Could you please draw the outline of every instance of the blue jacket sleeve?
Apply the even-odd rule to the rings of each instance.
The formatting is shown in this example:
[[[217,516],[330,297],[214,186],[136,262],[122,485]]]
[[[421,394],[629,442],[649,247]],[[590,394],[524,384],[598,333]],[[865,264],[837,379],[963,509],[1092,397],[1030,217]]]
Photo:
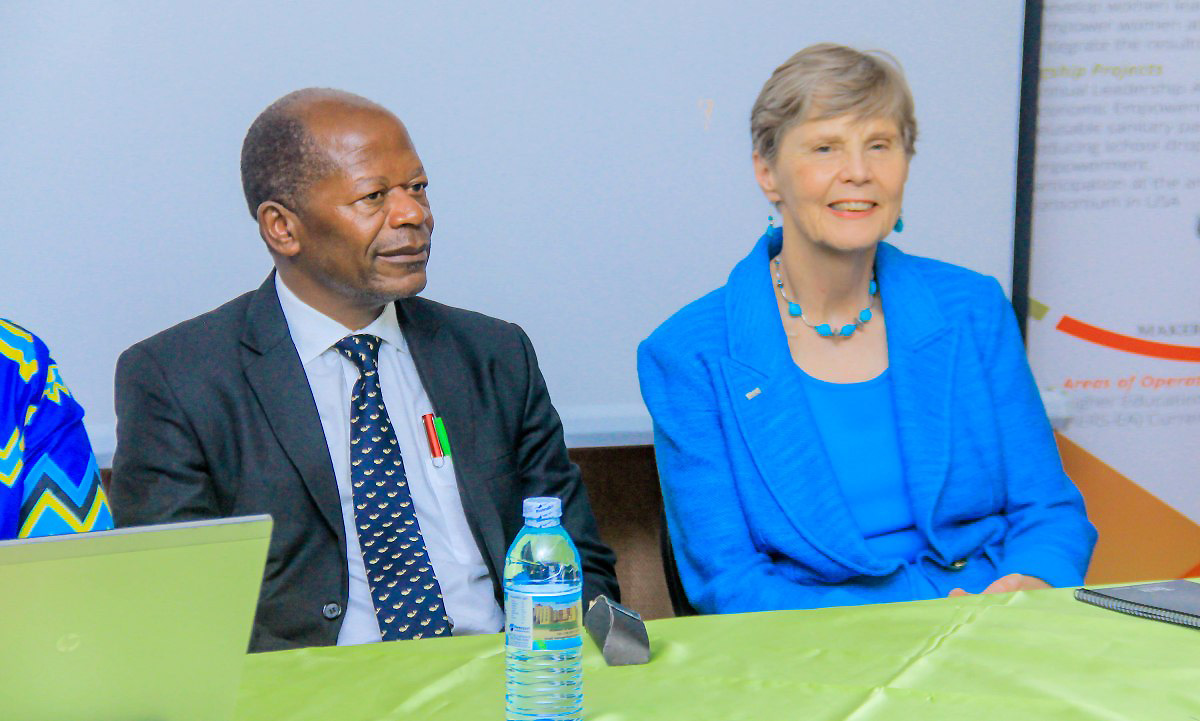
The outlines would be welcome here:
[[[693,353],[681,352],[678,340],[652,336],[638,348],[638,369],[643,397],[654,421],[655,450],[667,519],[680,577],[691,604],[701,613],[722,613],[809,608],[870,603],[894,599],[894,589],[803,583],[783,576],[768,555],[757,549],[738,492],[725,434],[736,430],[725,428],[718,398],[718,367]]]
[[[1005,511],[1009,526],[999,567],[1000,574],[1020,573],[1038,578],[1057,588],[1082,584],[1097,536],[1095,529],[1087,519],[1081,495],[1064,472],[1052,430],[1034,380],[1011,306],[997,283],[993,281],[989,306],[994,324],[990,347],[986,352],[985,367],[988,371],[999,432],[1000,451],[1006,474],[1007,497]]]

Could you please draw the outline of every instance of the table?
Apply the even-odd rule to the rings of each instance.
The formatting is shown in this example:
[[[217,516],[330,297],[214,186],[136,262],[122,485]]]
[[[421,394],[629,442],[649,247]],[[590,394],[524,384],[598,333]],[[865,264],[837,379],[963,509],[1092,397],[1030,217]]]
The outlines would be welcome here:
[[[591,640],[584,642],[585,718],[591,721],[717,720],[951,720],[955,721],[1200,720],[1200,631],[1132,617],[1074,601],[1069,588],[884,605],[668,619],[648,622],[653,657],[647,666],[607,667]],[[237,721],[459,721],[503,719],[503,640],[494,635],[248,655],[239,698]]]

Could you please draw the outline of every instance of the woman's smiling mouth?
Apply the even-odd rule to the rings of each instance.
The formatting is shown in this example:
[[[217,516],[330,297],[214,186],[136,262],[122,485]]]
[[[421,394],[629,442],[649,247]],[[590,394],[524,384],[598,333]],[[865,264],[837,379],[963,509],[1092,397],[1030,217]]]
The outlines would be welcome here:
[[[862,200],[842,200],[831,203],[826,206],[831,209],[836,216],[852,218],[862,217],[870,213],[878,207],[878,204],[872,201]]]

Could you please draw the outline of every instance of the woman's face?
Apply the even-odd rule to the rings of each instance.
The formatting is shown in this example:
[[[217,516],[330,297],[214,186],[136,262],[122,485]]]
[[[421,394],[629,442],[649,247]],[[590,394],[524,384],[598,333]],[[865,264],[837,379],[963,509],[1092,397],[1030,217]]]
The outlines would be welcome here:
[[[836,251],[855,251],[873,247],[890,232],[900,213],[909,162],[896,121],[884,118],[860,118],[844,115],[828,119],[805,122],[785,132],[774,162],[768,163],[755,152],[754,159],[756,177],[766,197],[779,208],[786,235]]]

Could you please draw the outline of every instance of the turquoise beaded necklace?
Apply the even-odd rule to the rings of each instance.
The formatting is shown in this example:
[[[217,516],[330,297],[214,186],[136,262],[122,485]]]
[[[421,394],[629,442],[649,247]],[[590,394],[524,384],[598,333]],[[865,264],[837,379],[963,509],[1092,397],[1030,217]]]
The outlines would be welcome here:
[[[859,312],[853,322],[842,325],[839,331],[835,332],[829,323],[814,324],[805,317],[800,305],[787,297],[781,274],[781,259],[777,256],[773,261],[775,270],[776,285],[780,294],[787,306],[789,316],[798,318],[822,337],[851,337],[856,330],[870,320],[873,316],[871,306],[878,291],[878,285],[874,278],[870,279],[868,291],[869,297],[868,306]]]

